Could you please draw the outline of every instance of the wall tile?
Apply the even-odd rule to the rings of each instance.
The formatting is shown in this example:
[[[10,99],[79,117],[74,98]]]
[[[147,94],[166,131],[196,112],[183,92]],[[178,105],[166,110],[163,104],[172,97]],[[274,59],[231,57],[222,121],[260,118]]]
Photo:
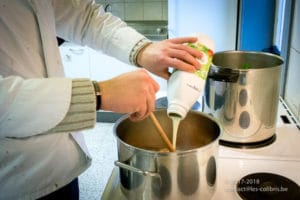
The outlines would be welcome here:
[[[103,4],[105,1],[106,0],[95,0],[96,3]]]
[[[143,20],[143,3],[126,3],[125,6],[125,20],[129,20],[127,21],[134,20]]]
[[[162,12],[163,14],[162,9],[162,2],[144,2],[144,20],[162,20],[163,18]]]
[[[167,21],[168,19],[168,2],[167,1],[168,0],[162,2],[162,19]]]
[[[112,13],[117,16],[124,20],[130,21],[153,20],[168,20],[168,0],[97,0],[95,1],[104,5],[104,6],[108,4],[112,5]]]
[[[122,19],[126,18],[125,17],[125,4],[123,3],[111,3],[112,13],[116,16]]]
[[[106,0],[107,3],[124,3],[126,1],[124,0]]]
[[[161,2],[163,0],[142,0],[145,2]]]

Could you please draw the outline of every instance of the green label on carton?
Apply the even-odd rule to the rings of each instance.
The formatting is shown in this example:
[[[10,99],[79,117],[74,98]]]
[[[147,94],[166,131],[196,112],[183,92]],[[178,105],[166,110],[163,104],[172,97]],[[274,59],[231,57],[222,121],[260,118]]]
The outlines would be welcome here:
[[[198,42],[196,43],[187,43],[187,46],[189,46],[203,53],[203,54],[202,58],[198,59],[201,65],[201,68],[195,72],[195,74],[204,80],[208,77],[207,76],[212,60],[213,56],[213,51],[204,45]]]

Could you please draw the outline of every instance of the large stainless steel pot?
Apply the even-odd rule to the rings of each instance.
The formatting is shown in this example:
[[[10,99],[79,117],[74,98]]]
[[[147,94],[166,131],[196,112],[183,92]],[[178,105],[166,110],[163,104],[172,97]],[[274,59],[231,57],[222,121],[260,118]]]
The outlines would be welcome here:
[[[118,150],[118,159],[115,163],[120,169],[120,175],[121,189],[124,195],[129,199],[170,199],[174,200],[179,199],[210,199],[215,191],[216,183],[216,169],[218,141],[221,134],[221,129],[218,123],[211,116],[199,112],[191,111],[181,123],[178,131],[177,148],[177,152],[165,152],[166,146],[160,137],[150,118],[139,122],[132,122],[126,116],[117,121],[114,127],[114,132],[117,138]],[[167,115],[166,110],[158,110],[154,112],[170,139],[172,134],[172,122]]]
[[[223,52],[219,52],[215,54],[212,63],[206,83],[204,99],[205,99],[204,108],[204,112],[210,113],[219,120],[224,130],[221,140],[229,142],[250,144],[264,141],[274,136],[276,129],[276,121],[278,105],[281,68],[283,62],[282,58],[274,54],[259,52],[235,51],[227,51]]]

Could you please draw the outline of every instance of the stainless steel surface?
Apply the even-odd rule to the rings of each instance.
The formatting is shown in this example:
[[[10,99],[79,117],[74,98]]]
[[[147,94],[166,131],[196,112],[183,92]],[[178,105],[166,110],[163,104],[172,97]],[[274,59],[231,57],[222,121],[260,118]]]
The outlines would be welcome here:
[[[116,167],[112,169],[112,172],[108,180],[108,182],[102,195],[101,200],[128,200],[123,194],[121,191],[120,186],[119,169]]]
[[[220,146],[218,150],[217,176],[216,191],[211,200],[227,199],[234,200],[242,200],[237,193],[236,185],[245,175],[260,172],[267,172],[281,175],[290,179],[299,185],[300,185],[300,175],[299,171],[300,167],[300,153],[299,149],[300,141],[300,124],[288,109],[286,105],[281,99],[278,107],[277,120],[277,138],[275,142],[268,146],[262,148],[252,149],[240,149]],[[101,200],[128,200],[121,191],[120,186],[119,169],[115,167],[116,168],[111,168],[111,176],[108,181],[102,196]],[[279,192],[289,191],[289,188],[282,188],[275,186],[269,188],[275,191],[280,190]],[[249,187],[244,188],[245,190],[250,189],[254,186],[251,182],[251,180],[243,180],[245,181],[249,181]],[[282,121],[282,117],[287,118]]]
[[[216,172],[217,162],[216,155],[218,148],[218,140],[221,134],[221,129],[218,123],[210,116],[196,111],[191,111],[184,120],[182,120],[178,131],[177,148],[177,152],[162,152],[161,149],[165,149],[165,145],[159,136],[156,129],[150,119],[148,118],[140,122],[131,122],[128,117],[124,117],[118,121],[115,125],[114,131],[117,137],[118,151],[118,160],[117,165],[120,166],[120,188],[124,195],[129,199],[197,199],[201,198],[205,199],[209,199],[213,196],[216,185]],[[153,112],[166,132],[169,138],[171,138],[172,130],[172,122],[167,115],[166,110],[160,110]]]
[[[218,119],[224,129],[224,133],[221,139],[225,141],[244,143],[258,142],[269,138],[275,134],[276,130],[276,120],[279,95],[279,88],[281,68],[283,61],[280,57],[273,54],[258,52],[228,51],[216,53],[214,56],[212,65],[206,82],[204,111],[211,114]]]
[[[159,173],[149,171],[145,171],[134,167],[130,165],[117,161],[115,161],[115,166],[116,166],[120,168],[128,170],[143,176],[150,176],[154,177],[161,178],[159,174]]]

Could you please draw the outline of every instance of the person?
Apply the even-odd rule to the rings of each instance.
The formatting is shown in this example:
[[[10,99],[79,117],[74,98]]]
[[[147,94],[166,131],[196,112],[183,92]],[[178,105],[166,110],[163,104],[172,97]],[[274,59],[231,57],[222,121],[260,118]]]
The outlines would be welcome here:
[[[151,77],[147,71],[167,79],[170,77],[169,66],[181,70],[192,72],[200,66],[196,58],[201,57],[201,53],[183,44],[189,42],[195,42],[196,38],[188,37],[169,39],[158,42],[152,42],[129,26],[125,22],[109,13],[104,12],[103,7],[92,0],[5,0],[0,2],[0,173],[0,199],[65,199],[61,195],[67,194],[64,190],[70,191],[70,199],[78,199],[78,182],[77,177],[89,167],[91,160],[81,130],[93,128],[96,121],[96,110],[99,109],[121,113],[128,113],[133,121],[141,120],[148,116],[155,108],[155,93],[159,90],[159,86]],[[123,74],[111,79],[98,82],[86,79],[73,79],[65,77],[57,43],[56,37],[82,45],[86,45],[97,50],[101,49],[104,53],[113,56],[122,61],[136,66],[137,70]]]

